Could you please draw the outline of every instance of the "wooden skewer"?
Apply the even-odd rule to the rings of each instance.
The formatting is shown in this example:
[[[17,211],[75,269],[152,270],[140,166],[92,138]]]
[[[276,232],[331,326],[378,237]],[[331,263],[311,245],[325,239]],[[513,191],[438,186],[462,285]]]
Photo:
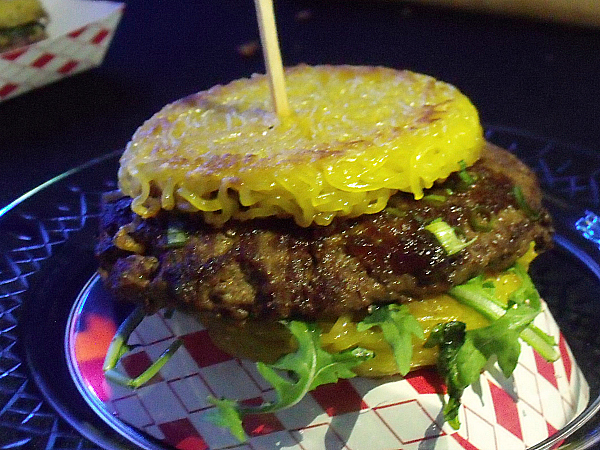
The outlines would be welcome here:
[[[271,93],[275,111],[280,117],[288,116],[290,113],[285,86],[284,74],[275,21],[273,4],[273,0],[255,0],[255,4],[259,26],[261,39],[267,74],[269,78]]]

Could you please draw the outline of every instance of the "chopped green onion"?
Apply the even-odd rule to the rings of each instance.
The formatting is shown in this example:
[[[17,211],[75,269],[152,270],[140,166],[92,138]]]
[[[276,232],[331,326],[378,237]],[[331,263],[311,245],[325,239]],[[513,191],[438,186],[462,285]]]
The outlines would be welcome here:
[[[442,195],[431,194],[423,197],[422,200],[428,202],[439,204],[443,203],[446,201],[446,197]]]
[[[540,217],[540,212],[533,209],[526,200],[522,190],[520,186],[513,186],[513,194],[520,208],[524,211],[527,216],[533,220],[538,220]]]
[[[138,307],[128,316],[118,329],[109,346],[103,365],[103,370],[107,379],[115,383],[132,389],[136,389],[150,381],[168,361],[182,344],[181,340],[177,339],[161,354],[159,358],[137,377],[132,378],[118,371],[116,367],[121,358],[127,354],[132,348],[127,343],[131,334],[143,320],[145,313],[141,307]]]
[[[457,237],[455,229],[445,222],[440,219],[437,219],[425,226],[425,229],[433,233],[448,255],[452,255],[457,253],[473,243],[477,239],[475,238],[468,241],[463,241]]]
[[[391,207],[386,207],[384,211],[394,216],[402,218],[407,216],[407,211],[398,209],[399,208]]]
[[[467,166],[463,159],[459,162],[460,170],[458,173],[458,175],[463,182],[468,185],[472,185],[475,183],[475,179],[472,175],[467,172]]]
[[[176,227],[170,226],[167,230],[167,247],[172,248],[180,247],[184,246],[187,241],[189,237],[186,232]]]
[[[478,205],[471,210],[469,217],[469,222],[472,228],[477,231],[489,232],[493,229],[492,222],[493,222],[493,218],[490,212],[486,209],[480,205]]]

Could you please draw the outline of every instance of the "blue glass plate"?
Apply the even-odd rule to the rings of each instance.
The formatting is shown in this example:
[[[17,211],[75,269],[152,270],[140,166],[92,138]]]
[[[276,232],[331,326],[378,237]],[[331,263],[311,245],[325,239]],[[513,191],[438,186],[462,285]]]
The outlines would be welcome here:
[[[127,424],[119,434],[81,395],[66,362],[65,333],[74,301],[96,270],[93,249],[98,220],[101,193],[114,188],[120,152],[114,152],[51,180],[0,210],[0,343],[0,441],[6,446],[26,446],[30,448],[164,448],[163,444]],[[600,321],[600,250],[593,238],[595,231],[592,213],[598,214],[600,203],[600,155],[594,152],[512,130],[488,126],[487,139],[511,150],[536,171],[546,194],[546,203],[555,218],[557,233],[555,249],[541,256],[533,266],[532,274],[570,346],[590,386],[592,400],[586,411],[549,441],[536,445],[535,449],[556,447],[559,443],[570,449],[584,449],[600,441],[600,422],[597,411],[600,407],[600,336],[597,325]]]

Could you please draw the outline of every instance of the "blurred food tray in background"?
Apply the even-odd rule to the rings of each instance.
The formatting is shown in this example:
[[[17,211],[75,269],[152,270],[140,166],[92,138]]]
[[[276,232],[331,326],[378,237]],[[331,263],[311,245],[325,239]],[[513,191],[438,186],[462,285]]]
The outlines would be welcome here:
[[[35,43],[6,51],[0,54],[0,102],[39,87],[97,66],[101,64],[123,13],[124,4],[109,1],[69,0],[43,0],[43,5],[48,15],[48,23],[46,28],[47,38]]]

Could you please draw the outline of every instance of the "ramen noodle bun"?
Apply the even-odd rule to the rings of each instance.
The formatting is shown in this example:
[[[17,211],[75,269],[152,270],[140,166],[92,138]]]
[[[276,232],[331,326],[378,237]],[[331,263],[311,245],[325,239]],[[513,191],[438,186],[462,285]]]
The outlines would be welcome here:
[[[337,216],[354,217],[383,210],[391,196],[398,191],[410,192],[417,199],[437,181],[478,160],[484,141],[476,109],[466,97],[453,86],[425,75],[379,67],[303,65],[286,70],[286,83],[292,114],[281,119],[273,111],[267,76],[257,75],[195,94],[166,106],[138,129],[122,156],[118,183],[122,192],[133,199],[132,210],[143,218],[154,217],[160,209],[201,212],[208,223],[220,226],[231,218],[241,220],[272,216],[293,218],[299,226],[327,225]]]

